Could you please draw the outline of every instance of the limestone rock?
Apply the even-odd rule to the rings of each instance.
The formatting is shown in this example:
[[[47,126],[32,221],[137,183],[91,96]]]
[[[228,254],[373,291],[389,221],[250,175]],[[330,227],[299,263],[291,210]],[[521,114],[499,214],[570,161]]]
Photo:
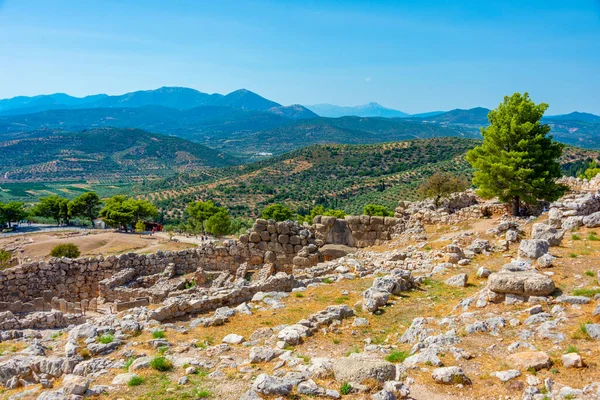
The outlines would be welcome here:
[[[449,367],[445,367],[437,368],[432,372],[432,377],[436,383],[445,384],[465,384],[470,385],[471,383],[470,379],[468,378],[460,367],[456,366]]]
[[[335,360],[333,364],[334,375],[336,380],[342,382],[360,382],[366,379],[371,378],[383,382],[394,379],[396,374],[396,368],[394,364],[379,359],[363,357],[346,357]]]
[[[552,363],[549,356],[545,352],[537,351],[526,351],[512,354],[508,357],[508,361],[517,367],[521,368],[525,370],[533,369],[537,371],[545,368],[549,368]]]
[[[532,239],[528,240],[522,240],[519,247],[519,255],[523,257],[529,258],[536,259],[547,253],[549,249],[550,245],[547,240],[537,239]]]
[[[289,381],[276,377],[265,374],[262,374],[257,377],[252,386],[253,390],[259,393],[267,395],[274,395],[285,396],[291,393],[293,386]]]

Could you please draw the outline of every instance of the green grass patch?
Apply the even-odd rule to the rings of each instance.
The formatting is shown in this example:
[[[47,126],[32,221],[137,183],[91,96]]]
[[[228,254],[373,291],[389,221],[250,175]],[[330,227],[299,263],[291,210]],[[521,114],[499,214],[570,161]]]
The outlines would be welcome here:
[[[106,334],[99,337],[98,342],[102,343],[103,344],[108,344],[113,342],[114,340],[114,336],[111,334]]]
[[[595,295],[600,293],[600,289],[599,289],[580,288],[582,289],[574,289],[573,292],[574,295],[579,296],[594,297]]]
[[[595,277],[595,275],[593,271],[592,270],[588,270],[583,273],[587,276],[591,277]]]
[[[390,362],[395,363],[400,363],[404,361],[409,355],[407,352],[394,350],[389,354],[387,355],[385,359]]]
[[[335,281],[331,278],[324,278],[322,282],[326,284],[330,284],[334,282]]]
[[[137,376],[132,377],[127,384],[128,386],[132,387],[134,386],[138,386],[144,383],[144,379],[142,377],[135,375]]]
[[[579,351],[577,347],[573,345],[569,345],[566,350],[566,354],[573,353],[579,353]]]
[[[296,292],[295,295],[296,298],[303,298],[305,297],[303,293],[299,292]]]
[[[165,372],[171,370],[173,367],[171,362],[164,357],[160,356],[162,357],[157,357],[153,358],[150,362],[150,366],[154,369],[161,372]]]
[[[341,385],[340,389],[340,393],[343,395],[349,395],[352,389],[351,385],[347,382],[345,382]]]
[[[134,361],[134,358],[130,357],[125,363],[124,366],[124,370],[127,371],[128,371],[130,366],[131,366]]]
[[[165,338],[165,332],[162,330],[156,330],[152,332],[152,337],[155,339],[160,339]]]

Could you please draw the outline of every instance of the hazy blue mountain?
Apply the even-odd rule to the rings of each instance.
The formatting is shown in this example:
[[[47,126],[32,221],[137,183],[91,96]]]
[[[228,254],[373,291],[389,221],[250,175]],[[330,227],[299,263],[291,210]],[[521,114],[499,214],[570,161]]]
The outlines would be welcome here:
[[[161,106],[183,110],[201,106],[213,106],[232,107],[247,110],[265,111],[271,108],[280,106],[280,104],[264,98],[253,92],[243,89],[235,91],[226,95],[204,93],[191,88],[177,87],[164,87],[154,90],[146,90],[111,96],[103,94],[88,96],[81,98],[71,96],[61,93],[29,97],[21,96],[8,99],[0,100],[0,115],[15,115],[61,109],[98,108],[133,108],[147,106]]]
[[[487,116],[490,110],[486,108],[478,107],[477,108],[467,109],[455,109],[435,115],[431,115],[423,117],[411,116],[410,118],[420,119],[429,122],[433,122],[446,124],[487,125],[488,121]]]
[[[299,104],[295,104],[288,106],[281,106],[273,107],[267,110],[268,112],[292,119],[304,119],[317,118],[318,116],[317,114]]]
[[[430,111],[432,112],[428,112],[413,114],[410,115],[411,118],[423,118],[434,117],[445,113],[447,111]]]
[[[322,104],[310,105],[304,106],[320,116],[324,117],[337,118],[347,116],[370,117],[401,118],[410,116],[409,114],[396,110],[384,107],[374,102],[363,105],[355,106],[340,106],[329,104]]]
[[[590,123],[600,123],[600,116],[589,113],[577,112],[574,112],[567,114],[548,116],[544,119],[553,120],[557,120],[563,121],[567,120],[574,121],[580,121]]]
[[[241,89],[230,93],[217,99],[210,105],[215,105],[233,107],[248,110],[253,110],[264,111],[281,105],[277,103],[264,98],[257,94],[245,89]]]

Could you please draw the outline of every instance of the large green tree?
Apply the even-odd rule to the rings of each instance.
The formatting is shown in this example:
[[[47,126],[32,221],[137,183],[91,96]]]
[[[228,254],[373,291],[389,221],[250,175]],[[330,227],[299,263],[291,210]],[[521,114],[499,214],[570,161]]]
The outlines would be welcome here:
[[[0,203],[0,223],[7,223],[10,228],[12,222],[17,222],[25,218],[27,214],[23,203],[14,201],[12,201],[5,204]]]
[[[127,231],[129,225],[135,226],[138,221],[148,218],[153,218],[157,216],[158,212],[155,206],[151,203],[147,201],[134,199],[123,195],[116,195],[106,200],[104,208],[100,211],[100,215],[109,226],[121,228]]]
[[[228,214],[227,210],[223,207],[218,207],[210,200],[206,201],[190,202],[185,211],[188,217],[187,222],[187,228],[193,232],[205,232],[205,223],[214,215],[218,213],[223,213]]]
[[[288,220],[292,218],[292,211],[283,205],[278,203],[274,203],[266,207],[262,212],[262,217],[265,219],[271,219],[277,221],[283,221]]]
[[[71,215],[76,216],[81,216],[89,219],[92,221],[97,218],[102,207],[102,203],[98,195],[94,192],[88,192],[80,195],[81,196],[76,197],[69,203],[70,211]]]
[[[60,197],[56,195],[40,198],[40,202],[31,210],[32,215],[43,217],[51,218],[55,220],[58,225],[62,221],[68,222],[69,217],[69,212],[68,208],[69,200],[65,198]]]
[[[483,143],[467,153],[466,159],[475,169],[473,183],[478,189],[478,194],[485,198],[497,197],[502,201],[511,203],[512,214],[516,216],[520,214],[521,201],[530,204],[540,200],[554,201],[564,193],[565,187],[556,183],[555,179],[561,177],[561,169],[558,160],[562,153],[563,145],[556,142],[549,135],[550,127],[540,121],[548,105],[544,103],[536,105],[527,94],[516,93],[511,96],[506,96],[501,104],[496,109],[489,112],[488,117],[490,125],[482,129]]]
[[[205,223],[205,228],[207,232],[211,234],[216,236],[220,236],[225,235],[229,233],[231,228],[231,219],[228,213],[224,211],[220,211],[208,218]]]

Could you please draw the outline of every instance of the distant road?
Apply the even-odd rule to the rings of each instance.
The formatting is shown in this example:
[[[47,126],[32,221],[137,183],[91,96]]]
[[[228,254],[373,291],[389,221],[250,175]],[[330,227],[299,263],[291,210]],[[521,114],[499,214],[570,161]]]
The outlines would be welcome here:
[[[0,233],[0,237],[5,237],[22,235],[32,233],[56,232],[61,231],[88,231],[91,229],[86,227],[70,226],[63,226],[48,224],[33,224],[29,225],[25,224],[23,225],[19,225],[18,229],[12,232],[6,233]]]

